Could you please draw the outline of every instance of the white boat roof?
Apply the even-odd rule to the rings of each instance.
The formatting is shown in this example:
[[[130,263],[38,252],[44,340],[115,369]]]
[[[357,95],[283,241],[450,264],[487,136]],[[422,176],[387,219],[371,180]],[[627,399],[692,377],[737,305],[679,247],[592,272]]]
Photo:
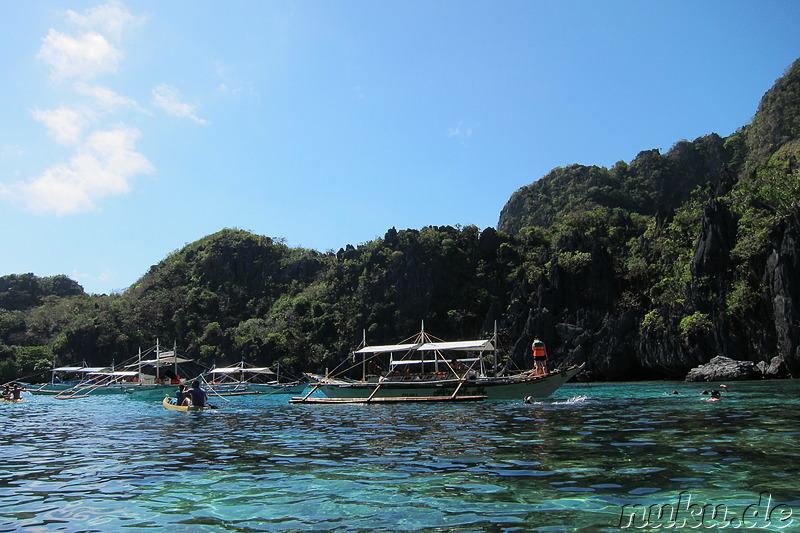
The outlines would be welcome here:
[[[164,353],[161,353],[158,359],[142,360],[140,364],[157,365],[155,364],[161,365],[168,364],[181,363],[194,362],[190,359],[183,358],[178,356],[170,355],[168,357],[164,357]],[[140,363],[135,363],[130,365],[126,365],[129,367],[135,367]]]
[[[134,371],[115,371],[111,372],[100,371],[96,372],[90,372],[90,374],[98,375],[113,376],[123,377],[134,376],[138,375],[138,372]]]
[[[493,351],[494,347],[491,340],[470,340],[466,341],[442,342],[427,343],[418,348],[419,351],[432,351],[436,350],[440,351],[447,350],[458,350],[481,351]]]
[[[413,344],[388,345],[378,346],[367,346],[356,351],[355,353],[385,353],[403,351],[412,351],[423,345],[419,343]]]
[[[452,350],[475,351],[493,351],[494,347],[491,340],[469,340],[465,341],[438,342],[377,346],[369,346],[359,349],[354,353],[386,353],[402,351],[439,351]]]
[[[52,371],[65,372],[75,372],[90,373],[99,372],[103,371],[108,370],[108,367],[96,367],[74,366],[67,366],[63,367],[53,368]]]
[[[416,364],[433,363],[437,363],[442,364],[446,363],[450,363],[454,360],[450,359],[436,358],[438,359],[409,359],[395,360],[390,362],[390,366],[407,365]],[[481,359],[479,358],[458,358],[457,361],[462,363],[478,361]]]
[[[229,367],[215,368],[209,371],[209,373],[232,373],[239,372],[262,373],[268,373],[273,374],[274,372],[268,367],[259,367],[243,368],[238,366],[236,367]]]

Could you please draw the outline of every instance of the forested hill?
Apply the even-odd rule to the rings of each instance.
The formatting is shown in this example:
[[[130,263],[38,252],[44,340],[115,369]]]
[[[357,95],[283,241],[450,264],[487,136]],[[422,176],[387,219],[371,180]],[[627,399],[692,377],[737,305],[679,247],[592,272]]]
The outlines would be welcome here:
[[[443,227],[387,231],[385,237],[330,253],[288,247],[279,240],[228,228],[170,254],[121,295],[87,295],[67,277],[41,278],[31,274],[0,277],[0,377],[3,381],[58,364],[84,361],[94,365],[123,361],[158,339],[207,365],[243,360],[256,364],[281,363],[294,372],[331,369],[344,362],[365,334],[371,344],[394,343],[416,333],[424,319],[426,331],[446,340],[479,336],[498,326],[501,344],[511,365],[530,366],[529,345],[535,333],[547,342],[553,366],[587,361],[588,376],[598,379],[682,378],[689,369],[719,354],[760,362],[767,375],[800,374],[800,166],[800,64],[798,60],[764,97],[752,122],[725,139],[715,134],[677,143],[664,155],[653,149],[610,168],[575,165],[557,169],[515,193],[504,208],[497,228]]]

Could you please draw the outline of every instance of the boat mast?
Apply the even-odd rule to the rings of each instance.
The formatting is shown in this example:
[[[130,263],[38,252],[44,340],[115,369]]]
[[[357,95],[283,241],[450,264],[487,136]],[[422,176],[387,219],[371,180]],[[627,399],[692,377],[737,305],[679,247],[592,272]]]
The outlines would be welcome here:
[[[177,379],[178,374],[177,359],[177,351],[176,342],[174,339],[173,350],[173,355],[174,367],[173,371]]]
[[[159,375],[160,365],[160,356],[159,343],[159,339],[157,338],[155,365],[156,367],[156,383],[159,383],[160,379],[160,373]]]
[[[492,352],[493,360],[492,362],[495,374],[498,368],[497,353],[497,322],[495,319],[493,334],[491,339],[492,345]],[[485,360],[482,356],[480,361],[481,367],[481,375],[486,377]]]
[[[362,353],[362,381],[366,381],[366,353]],[[362,348],[366,346],[366,331],[364,328],[362,331]]]

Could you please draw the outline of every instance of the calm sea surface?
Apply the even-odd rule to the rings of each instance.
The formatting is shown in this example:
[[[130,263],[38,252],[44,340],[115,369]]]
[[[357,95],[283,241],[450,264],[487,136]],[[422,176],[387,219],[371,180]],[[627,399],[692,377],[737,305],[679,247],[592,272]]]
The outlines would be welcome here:
[[[678,531],[699,530],[800,531],[800,385],[797,381],[733,382],[721,402],[707,402],[699,392],[710,385],[669,382],[613,384],[569,384],[541,403],[506,402],[426,405],[289,405],[287,396],[255,396],[213,400],[219,410],[183,413],[164,410],[160,404],[109,395],[66,401],[36,395],[19,404],[0,404],[0,531],[227,531],[322,532],[423,531],[427,532]]]

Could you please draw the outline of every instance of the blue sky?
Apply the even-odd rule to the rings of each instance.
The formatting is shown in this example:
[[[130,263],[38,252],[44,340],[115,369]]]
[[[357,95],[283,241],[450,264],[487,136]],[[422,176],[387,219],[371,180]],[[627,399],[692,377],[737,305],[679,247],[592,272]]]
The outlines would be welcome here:
[[[0,0],[0,71],[0,223],[2,230],[0,273],[68,274],[92,294],[124,290],[172,251],[223,228],[234,227],[285,240],[286,244],[326,251],[370,241],[388,230],[440,225],[495,226],[509,195],[555,168],[575,163],[610,166],[651,148],[667,151],[675,142],[714,133],[726,136],[751,121],[761,97],[800,55],[800,1],[503,1],[439,0],[233,1],[186,0],[96,1]]]

